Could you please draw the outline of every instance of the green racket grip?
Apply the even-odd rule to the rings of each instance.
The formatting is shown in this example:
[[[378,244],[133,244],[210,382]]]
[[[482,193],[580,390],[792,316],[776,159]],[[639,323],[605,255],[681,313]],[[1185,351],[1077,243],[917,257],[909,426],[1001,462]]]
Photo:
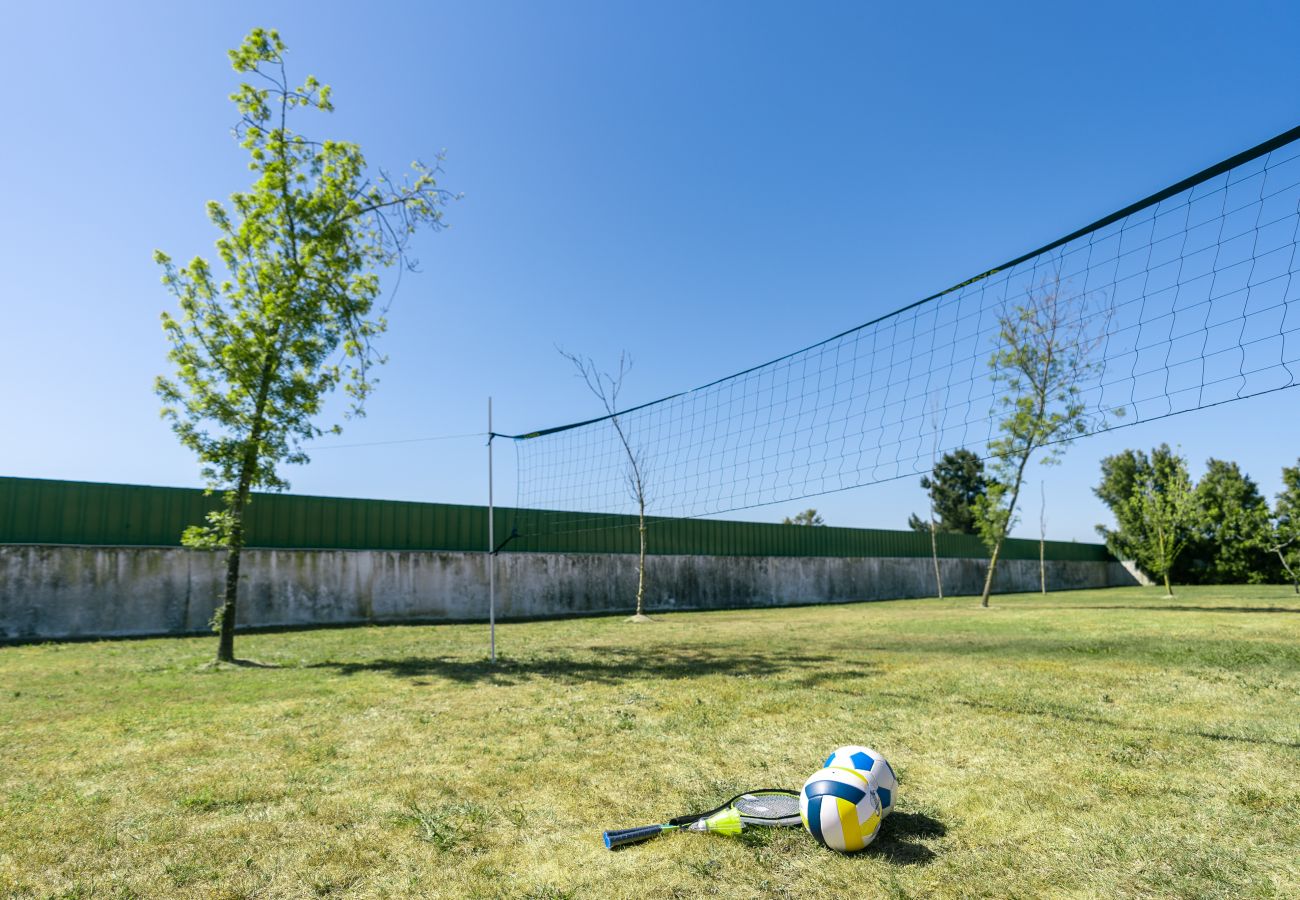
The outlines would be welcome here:
[[[664,831],[676,826],[651,825],[636,828],[608,831],[604,831],[603,836],[605,846],[610,850],[623,846],[644,841],[659,835]]]

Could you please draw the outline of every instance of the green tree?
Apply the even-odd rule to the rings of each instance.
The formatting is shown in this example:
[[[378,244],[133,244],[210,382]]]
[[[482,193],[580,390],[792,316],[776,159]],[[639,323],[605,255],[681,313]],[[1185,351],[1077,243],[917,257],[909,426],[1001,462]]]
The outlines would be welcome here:
[[[984,474],[984,463],[976,454],[964,447],[944,454],[933,467],[932,476],[922,476],[920,486],[927,491],[933,504],[936,531],[940,533],[977,534],[975,502],[988,491]],[[914,531],[930,532],[930,520],[912,514],[907,525]]]
[[[1210,458],[1206,472],[1196,486],[1199,515],[1190,553],[1199,563],[1198,579],[1210,583],[1262,583],[1275,579],[1278,574],[1268,547],[1270,543],[1269,509],[1255,482],[1233,462]]]
[[[285,489],[278,465],[308,463],[304,443],[326,431],[314,423],[326,397],[341,385],[351,401],[346,415],[360,415],[375,384],[371,368],[384,360],[374,352],[373,341],[387,325],[374,306],[380,292],[379,270],[396,264],[413,269],[408,240],[421,226],[439,229],[448,194],[436,185],[439,169],[416,162],[408,178],[396,180],[381,171],[372,177],[357,144],[308,138],[289,128],[289,119],[303,109],[331,112],[330,88],[311,77],[295,88],[286,76],[284,44],[276,32],[255,28],[229,56],[235,71],[251,76],[231,97],[241,117],[234,131],[256,180],[247,191],[232,194],[229,205],[209,201],[206,214],[219,233],[215,246],[224,275],[199,256],[179,270],[167,254],[155,252],[166,286],[179,302],[179,313],[161,315],[175,373],[156,382],[163,413],[183,445],[196,452],[210,490],[222,492],[222,508],[182,536],[186,546],[226,550],[225,593],[213,619],[220,633],[217,659],[232,661],[245,511],[253,488]]]
[[[1134,499],[1139,495],[1139,486],[1150,482],[1156,469],[1162,472],[1171,471],[1173,452],[1166,443],[1152,450],[1150,456],[1143,451],[1128,449],[1101,460],[1102,480],[1093,492],[1111,511],[1116,521],[1116,528],[1112,529],[1104,525],[1097,525],[1096,529],[1113,555],[1119,559],[1136,560],[1141,546],[1152,541],[1152,536],[1145,528],[1145,521]]]
[[[1136,545],[1148,538],[1141,530],[1141,518],[1132,503],[1140,479],[1148,478],[1152,461],[1144,451],[1127,449],[1117,454],[1103,458],[1101,462],[1102,479],[1093,492],[1110,510],[1117,522],[1115,530],[1099,523],[1095,528],[1113,555],[1120,559],[1131,560],[1136,558]],[[1152,451],[1152,457],[1173,453],[1166,443]]]
[[[1198,497],[1192,486],[1185,460],[1164,445],[1155,449],[1149,459],[1138,451],[1132,478],[1126,482],[1130,495],[1118,504],[1117,520],[1122,518],[1126,532],[1122,546],[1128,552],[1122,557],[1135,559],[1139,566],[1164,581],[1167,595],[1172,597],[1171,573],[1178,558],[1193,537],[1195,523],[1199,513]],[[1114,553],[1116,546],[1108,535],[1107,541]]]
[[[1038,453],[1043,464],[1057,463],[1068,443],[1088,430],[1088,417],[1079,386],[1093,375],[1098,364],[1091,358],[1109,321],[1108,309],[1092,310],[1087,295],[1067,293],[1058,275],[1026,293],[1025,301],[999,314],[999,346],[988,362],[1004,413],[999,425],[1000,436],[989,442],[992,474],[985,494],[975,499],[977,529],[991,555],[980,604],[987,607],[1002,544],[1016,521],[1017,508],[1028,462]]]
[[[784,517],[783,524],[790,525],[813,526],[826,526],[823,517],[819,514],[815,508],[810,508],[792,517]]]
[[[1269,552],[1276,554],[1282,567],[1292,582],[1296,593],[1300,594],[1300,536],[1300,459],[1296,466],[1282,468],[1283,491],[1276,495],[1276,500],[1270,523]]]
[[[1111,529],[1103,525],[1097,525],[1096,529],[1113,555],[1120,559],[1137,560],[1140,547],[1153,540],[1141,511],[1135,503],[1142,486],[1152,482],[1157,473],[1167,473],[1176,469],[1175,454],[1167,444],[1161,444],[1148,454],[1143,451],[1128,449],[1101,460],[1102,480],[1093,492],[1110,509],[1116,520],[1117,528]]]

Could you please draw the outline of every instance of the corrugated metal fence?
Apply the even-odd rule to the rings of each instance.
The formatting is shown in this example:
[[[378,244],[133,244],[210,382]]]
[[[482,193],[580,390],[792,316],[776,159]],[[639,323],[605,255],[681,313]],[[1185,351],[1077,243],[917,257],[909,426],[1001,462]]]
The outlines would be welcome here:
[[[184,527],[204,522],[204,515],[220,503],[202,490],[0,477],[0,544],[67,544],[113,546],[177,546]],[[488,510],[478,506],[257,493],[247,512],[248,546],[268,548],[473,551],[485,549]],[[699,519],[650,518],[648,551],[660,555],[857,557],[925,557],[931,554],[929,535],[909,531],[801,526]],[[498,543],[517,530],[505,549],[510,552],[635,553],[638,546],[637,517],[497,508],[495,526]],[[1064,561],[1106,561],[1112,559],[1103,545],[1048,541],[1046,558]],[[963,535],[939,535],[939,554],[951,558],[980,558],[987,554],[979,538]],[[1008,540],[1002,555],[1009,559],[1038,559],[1039,547],[1035,540]]]

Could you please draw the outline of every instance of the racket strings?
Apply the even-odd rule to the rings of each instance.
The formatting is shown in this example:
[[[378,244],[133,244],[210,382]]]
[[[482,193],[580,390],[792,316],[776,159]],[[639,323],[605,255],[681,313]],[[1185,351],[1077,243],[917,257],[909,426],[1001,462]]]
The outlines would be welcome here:
[[[763,821],[776,821],[799,817],[799,801],[797,795],[782,793],[747,795],[738,798],[733,804],[744,819],[758,825]]]

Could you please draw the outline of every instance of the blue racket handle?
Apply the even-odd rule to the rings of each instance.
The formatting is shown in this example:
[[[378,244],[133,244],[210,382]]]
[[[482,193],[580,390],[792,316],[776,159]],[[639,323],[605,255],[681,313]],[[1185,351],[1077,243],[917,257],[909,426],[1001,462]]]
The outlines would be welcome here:
[[[603,836],[605,846],[610,849],[647,840],[661,834],[665,827],[661,825],[653,825],[635,828],[611,831],[604,831]]]

